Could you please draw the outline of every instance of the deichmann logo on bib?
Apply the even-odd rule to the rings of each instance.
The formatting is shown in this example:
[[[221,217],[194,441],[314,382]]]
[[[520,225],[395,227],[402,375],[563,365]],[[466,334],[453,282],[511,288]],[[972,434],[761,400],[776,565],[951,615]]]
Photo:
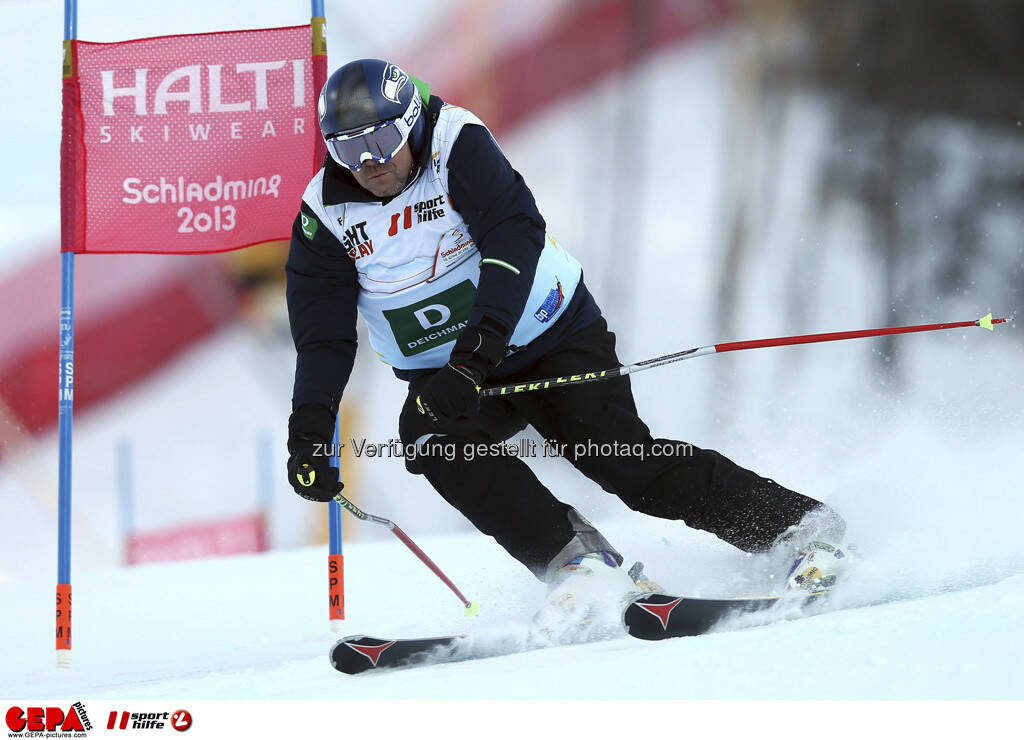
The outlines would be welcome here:
[[[404,356],[410,357],[455,340],[459,332],[467,325],[469,314],[476,296],[476,288],[470,280],[465,280],[450,288],[423,300],[405,307],[387,310],[382,312],[389,323],[399,348]]]

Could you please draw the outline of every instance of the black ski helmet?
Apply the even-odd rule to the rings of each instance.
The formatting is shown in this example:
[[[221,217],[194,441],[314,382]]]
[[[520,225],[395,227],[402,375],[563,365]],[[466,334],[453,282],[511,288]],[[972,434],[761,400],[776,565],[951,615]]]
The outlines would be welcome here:
[[[415,155],[421,151],[426,127],[423,102],[416,84],[405,71],[393,63],[378,59],[360,59],[348,63],[336,70],[328,79],[319,97],[318,112],[321,131],[332,157],[340,164],[353,169],[352,165],[341,160],[331,141],[351,137],[393,121],[397,124],[401,139],[399,147],[408,140]],[[368,152],[376,159],[381,152]],[[390,159],[391,152],[382,155]]]

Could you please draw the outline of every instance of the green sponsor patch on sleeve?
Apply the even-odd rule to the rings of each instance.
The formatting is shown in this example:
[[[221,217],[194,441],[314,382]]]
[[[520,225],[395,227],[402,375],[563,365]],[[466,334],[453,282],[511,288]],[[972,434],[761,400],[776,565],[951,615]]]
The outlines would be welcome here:
[[[309,215],[300,212],[301,228],[303,233],[306,238],[312,240],[318,228],[319,224],[317,220],[314,216]]]

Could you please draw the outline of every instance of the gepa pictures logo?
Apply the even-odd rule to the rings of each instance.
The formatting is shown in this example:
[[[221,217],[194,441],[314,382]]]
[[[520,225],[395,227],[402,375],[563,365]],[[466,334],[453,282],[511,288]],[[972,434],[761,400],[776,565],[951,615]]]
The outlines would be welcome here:
[[[23,737],[84,737],[92,727],[82,702],[77,702],[66,709],[53,706],[48,707],[34,706],[23,707],[13,706],[8,709],[5,715],[6,724],[9,730],[8,737],[18,738]]]

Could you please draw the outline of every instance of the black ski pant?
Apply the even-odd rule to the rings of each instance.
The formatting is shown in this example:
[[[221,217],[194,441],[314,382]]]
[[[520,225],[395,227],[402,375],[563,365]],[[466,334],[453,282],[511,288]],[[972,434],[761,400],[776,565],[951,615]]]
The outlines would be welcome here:
[[[423,474],[437,491],[479,530],[493,538],[540,579],[579,531],[579,518],[570,506],[560,501],[538,480],[521,455],[480,454],[480,444],[500,449],[500,443],[531,424],[552,449],[557,448],[579,471],[634,510],[710,532],[746,552],[767,551],[783,533],[813,511],[840,524],[842,520],[821,503],[739,466],[718,452],[667,439],[655,439],[637,412],[628,376],[573,386],[481,399],[481,413],[476,417],[436,428],[416,407],[415,400],[430,372],[413,376],[399,422],[400,436],[406,448],[420,441],[421,454],[405,456],[409,472]],[[614,337],[601,317],[513,376],[499,379],[501,384],[575,374],[618,367]]]

